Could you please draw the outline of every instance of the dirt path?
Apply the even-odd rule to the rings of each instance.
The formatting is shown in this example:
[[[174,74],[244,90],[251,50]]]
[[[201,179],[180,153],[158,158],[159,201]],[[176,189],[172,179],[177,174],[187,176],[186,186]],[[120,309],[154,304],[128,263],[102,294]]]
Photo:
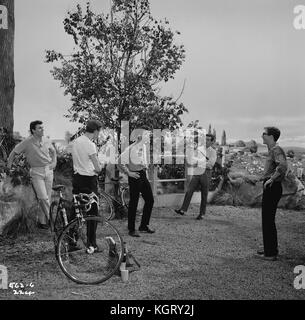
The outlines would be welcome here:
[[[103,284],[95,286],[78,285],[67,279],[61,271],[55,259],[53,245],[49,234],[41,233],[9,242],[1,240],[0,245],[0,263],[8,268],[9,282],[33,283],[35,287],[27,289],[35,292],[32,296],[14,295],[12,289],[0,290],[0,299],[108,299],[112,300],[121,299],[245,299],[305,299],[305,290],[296,290],[293,286],[294,275],[293,270],[296,265],[305,265],[305,212],[279,210],[277,216],[280,256],[277,262],[262,261],[254,255],[261,242],[260,210],[247,208],[212,206],[208,208],[207,216],[201,221],[194,220],[199,207],[193,206],[186,216],[178,216],[169,209],[154,209],[150,226],[158,231],[153,235],[141,235],[141,238],[132,238],[127,235],[126,221],[113,221],[119,227],[127,243],[141,264],[141,270],[130,274],[130,280],[125,284],[116,275]]]

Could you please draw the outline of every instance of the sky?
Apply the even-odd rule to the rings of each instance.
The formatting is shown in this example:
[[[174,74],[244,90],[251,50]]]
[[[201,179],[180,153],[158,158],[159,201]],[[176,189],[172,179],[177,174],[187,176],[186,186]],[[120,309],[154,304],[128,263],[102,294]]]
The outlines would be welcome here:
[[[194,120],[199,120],[201,125],[207,129],[209,124],[216,129],[218,141],[224,129],[229,141],[254,139],[258,142],[262,142],[261,135],[265,126],[278,126],[282,133],[279,141],[282,146],[305,146],[305,42],[305,30],[295,30],[293,23],[296,16],[293,11],[296,5],[305,4],[304,0],[150,0],[152,16],[159,19],[168,18],[172,30],[177,30],[181,32],[176,42],[184,45],[186,50],[186,59],[180,70],[176,73],[175,78],[162,86],[162,94],[179,97],[185,80],[185,87],[179,102],[183,102],[189,111],[182,119],[185,125]],[[44,63],[45,50],[52,49],[68,54],[72,52],[73,46],[72,40],[64,31],[62,23],[69,10],[73,10],[78,2],[84,6],[88,0],[15,0],[15,80],[14,131],[19,131],[22,136],[27,136],[29,124],[32,120],[41,119],[44,123],[45,133],[53,139],[63,139],[66,131],[75,132],[79,125],[71,122],[64,116],[71,105],[69,97],[64,95],[59,82],[53,79],[50,73],[52,65]],[[92,7],[96,12],[108,12],[110,0],[90,0]]]

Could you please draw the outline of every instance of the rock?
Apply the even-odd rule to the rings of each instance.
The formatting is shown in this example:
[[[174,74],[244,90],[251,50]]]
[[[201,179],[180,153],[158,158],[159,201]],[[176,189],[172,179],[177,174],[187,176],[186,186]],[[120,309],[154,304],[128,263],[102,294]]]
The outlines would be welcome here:
[[[7,224],[8,223],[18,215],[20,214],[20,203],[17,201],[11,202],[7,202],[0,200],[0,236],[2,233],[4,228]]]
[[[3,230],[6,226],[8,224],[17,217],[24,213],[28,215],[36,214],[36,211],[32,209],[38,206],[38,204],[33,191],[32,186],[19,185],[14,188],[10,182],[10,178],[8,176],[0,185],[0,234],[2,234]]]
[[[222,191],[221,191],[216,194],[211,202],[212,204],[223,205],[233,205],[234,201],[233,196],[229,193]]]

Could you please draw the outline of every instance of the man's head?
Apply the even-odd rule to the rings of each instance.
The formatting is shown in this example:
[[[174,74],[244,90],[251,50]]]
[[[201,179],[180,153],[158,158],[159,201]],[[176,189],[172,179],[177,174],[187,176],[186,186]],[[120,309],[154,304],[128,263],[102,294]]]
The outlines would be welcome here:
[[[206,146],[207,148],[211,146],[212,144],[213,146],[214,140],[215,138],[213,134],[206,134]]]
[[[276,142],[279,138],[281,133],[279,129],[275,127],[265,127],[262,136],[263,142],[264,144],[268,144]]]
[[[37,137],[42,137],[44,133],[43,122],[39,120],[35,120],[37,121],[32,121],[30,124],[30,130],[31,134]]]
[[[88,120],[85,131],[88,133],[94,134],[93,135],[94,140],[95,139],[98,138],[100,131],[103,126],[101,122],[97,120]]]

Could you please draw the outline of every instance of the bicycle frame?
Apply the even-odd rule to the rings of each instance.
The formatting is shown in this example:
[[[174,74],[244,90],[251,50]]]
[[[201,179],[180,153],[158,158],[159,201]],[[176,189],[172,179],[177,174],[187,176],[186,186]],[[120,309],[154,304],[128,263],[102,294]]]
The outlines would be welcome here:
[[[103,195],[109,199],[110,200],[115,202],[116,204],[121,205],[125,207],[128,207],[128,204],[125,203],[123,196],[124,191],[127,190],[128,190],[128,186],[122,185],[118,179],[118,181],[114,180],[113,180],[109,182],[99,182],[98,185],[99,189],[99,193]],[[112,195],[103,190],[101,186],[102,185],[106,186],[104,185],[108,184],[118,185],[118,190],[119,192],[118,197],[119,195],[119,200],[113,195]]]

